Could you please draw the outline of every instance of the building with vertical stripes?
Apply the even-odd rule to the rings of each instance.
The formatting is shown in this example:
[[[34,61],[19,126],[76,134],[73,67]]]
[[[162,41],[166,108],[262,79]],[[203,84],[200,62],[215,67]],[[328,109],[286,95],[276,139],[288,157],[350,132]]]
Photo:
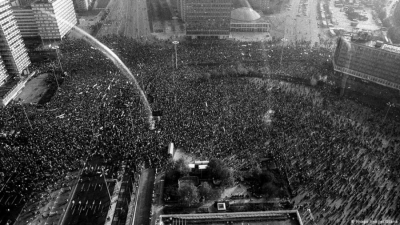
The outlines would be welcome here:
[[[9,0],[11,4],[11,6],[27,6],[31,4],[34,0]]]
[[[17,23],[19,29],[22,37],[25,38],[34,38],[39,37],[39,30],[34,13],[31,6],[27,6],[21,7],[16,6],[12,7],[13,14]]]
[[[186,35],[193,38],[202,37],[209,37],[228,38],[230,34],[230,22],[232,6],[232,0],[183,0],[182,4],[183,4],[184,9],[183,9],[181,18],[185,21],[186,25]]]
[[[374,45],[372,41],[370,45],[362,42],[350,41],[340,37],[337,42],[337,46],[334,54],[333,61],[334,70],[339,73],[343,74],[346,79],[350,76],[391,88],[392,89],[400,90],[400,47],[396,46],[377,42]],[[346,80],[343,80],[343,85],[346,85]]]
[[[39,34],[43,40],[59,40],[63,38],[77,23],[77,19],[74,8],[72,0],[38,0],[31,4],[34,13],[39,30]]]
[[[11,6],[8,0],[0,0],[0,54],[1,58],[0,63],[0,85],[7,81],[8,78],[22,74],[25,69],[30,65],[30,61],[28,55],[15,19],[11,9]]]
[[[76,10],[81,11],[85,11],[89,10],[90,6],[90,5],[92,2],[92,0],[76,0],[74,1],[76,8]]]

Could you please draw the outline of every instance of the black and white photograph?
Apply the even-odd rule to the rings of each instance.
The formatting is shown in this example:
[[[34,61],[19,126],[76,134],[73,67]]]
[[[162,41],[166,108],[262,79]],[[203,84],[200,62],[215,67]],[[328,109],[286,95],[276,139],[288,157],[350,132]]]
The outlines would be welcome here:
[[[378,225],[400,225],[400,0],[0,0],[0,225]]]

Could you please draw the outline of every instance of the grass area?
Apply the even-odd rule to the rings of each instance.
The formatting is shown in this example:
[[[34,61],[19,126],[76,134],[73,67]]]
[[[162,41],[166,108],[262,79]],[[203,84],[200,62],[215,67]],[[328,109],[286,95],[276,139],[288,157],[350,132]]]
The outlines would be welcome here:
[[[96,9],[97,8],[102,8],[100,9],[106,8],[110,1],[111,0],[97,0],[98,2]]]

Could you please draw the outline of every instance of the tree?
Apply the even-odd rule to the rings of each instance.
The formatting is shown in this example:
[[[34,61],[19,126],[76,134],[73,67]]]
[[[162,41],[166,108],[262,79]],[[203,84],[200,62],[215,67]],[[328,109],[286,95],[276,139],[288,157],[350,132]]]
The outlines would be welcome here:
[[[185,176],[189,174],[190,170],[190,169],[186,163],[184,159],[180,158],[182,159],[177,160],[174,164],[174,170],[178,171],[181,175],[181,176]]]
[[[170,185],[166,187],[165,190],[165,197],[170,198],[175,198],[179,195],[178,190],[178,186],[176,185]]]
[[[212,189],[211,185],[207,182],[203,182],[201,186],[199,188],[199,192],[200,196],[204,196],[206,199],[210,199],[212,195]]]
[[[234,181],[233,173],[233,169],[231,169],[225,166],[221,160],[217,159],[211,159],[208,165],[207,170],[210,174],[212,178],[216,180],[220,180],[222,186],[229,186],[233,185]]]
[[[193,205],[199,202],[199,192],[196,186],[192,183],[184,183],[179,187],[178,192],[180,197],[183,203],[189,206]]]

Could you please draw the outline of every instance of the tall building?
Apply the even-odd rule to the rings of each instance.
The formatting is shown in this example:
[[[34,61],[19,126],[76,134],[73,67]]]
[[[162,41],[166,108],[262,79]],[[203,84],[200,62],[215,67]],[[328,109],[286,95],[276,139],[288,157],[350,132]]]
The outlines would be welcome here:
[[[90,5],[92,1],[93,0],[75,0],[74,2],[77,10],[81,11],[85,11],[89,10]]]
[[[2,59],[1,58],[0,56],[0,86],[1,86],[6,82],[9,77],[9,76],[6,69]]]
[[[337,40],[337,45],[333,59],[334,70],[347,76],[351,76],[359,78],[363,80],[375,83],[395,89],[400,90],[400,47],[384,44],[378,42],[374,45],[367,45],[364,43],[348,41],[343,38]],[[345,85],[346,81],[345,79],[341,85]]]
[[[12,13],[11,6],[8,0],[0,0],[0,48],[1,62],[3,63],[8,75],[4,75],[4,71],[2,66],[0,64],[0,79],[0,83],[4,83],[9,76],[14,76],[22,74],[25,69],[30,65],[30,61],[28,55],[15,19]]]
[[[31,4],[34,0],[9,0],[9,1],[12,7],[13,6],[27,6]]]
[[[26,6],[24,7],[12,7],[13,14],[17,22],[18,27],[23,38],[32,38],[39,37],[39,30],[34,13],[31,6]]]
[[[228,38],[230,33],[230,22],[232,6],[232,0],[181,0],[182,7],[181,11],[181,18],[185,21],[186,25],[186,35],[195,38],[203,36],[215,37],[222,38]]]
[[[32,8],[35,15],[36,21],[38,25],[39,30],[39,34],[43,40],[60,40],[71,30],[73,26],[77,24],[77,20],[72,0],[38,0],[32,4]]]

